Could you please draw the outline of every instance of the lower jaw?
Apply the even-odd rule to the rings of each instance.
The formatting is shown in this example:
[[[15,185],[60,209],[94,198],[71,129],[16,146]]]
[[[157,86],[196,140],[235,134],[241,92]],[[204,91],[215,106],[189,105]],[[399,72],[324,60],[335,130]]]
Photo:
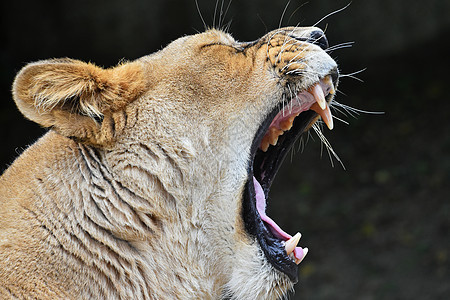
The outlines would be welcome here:
[[[261,219],[257,214],[255,203],[255,191],[253,185],[253,180],[248,180],[246,187],[246,192],[244,196],[243,209],[244,216],[257,216],[254,218],[248,217],[244,217],[244,220],[247,232],[252,236],[256,238],[268,262],[276,269],[287,276],[295,284],[298,280],[298,267],[286,254],[284,246],[281,240],[274,237],[270,230],[266,227]]]
[[[302,113],[303,117],[294,119],[293,130],[280,137],[279,142],[280,148],[270,148],[266,151],[275,151],[272,153],[268,153],[264,156],[257,157],[249,167],[248,176],[244,194],[243,209],[244,220],[247,233],[256,238],[268,262],[277,270],[288,277],[295,284],[298,280],[298,266],[286,253],[283,240],[275,236],[262,220],[256,208],[256,194],[252,176],[256,177],[263,188],[266,198],[273,179],[287,154],[295,142],[306,130],[316,118],[316,114],[311,111]],[[270,176],[263,176],[262,169],[266,173],[270,173]],[[252,149],[256,156],[257,147]],[[254,169],[254,165],[263,167]],[[257,140],[256,142],[254,145],[259,145]]]

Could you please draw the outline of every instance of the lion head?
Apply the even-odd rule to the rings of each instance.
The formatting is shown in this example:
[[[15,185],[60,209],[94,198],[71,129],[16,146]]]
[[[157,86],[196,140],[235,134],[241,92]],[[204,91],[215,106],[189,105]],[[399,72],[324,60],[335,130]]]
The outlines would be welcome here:
[[[326,53],[328,42],[321,29],[289,27],[275,30],[252,42],[239,42],[225,32],[214,30],[178,39],[156,53],[107,69],[73,59],[59,59],[36,62],[24,67],[14,82],[13,93],[18,107],[26,117],[51,130],[23,154],[3,176],[0,187],[5,199],[20,192],[22,202],[27,211],[33,211],[29,218],[43,223],[54,238],[53,244],[44,239],[36,247],[48,250],[48,264],[39,267],[55,270],[56,277],[45,271],[47,281],[60,282],[61,295],[68,291],[67,282],[71,284],[71,296],[101,295],[105,297],[188,298],[274,299],[285,295],[298,279],[298,267],[308,250],[297,246],[300,236],[286,233],[265,212],[265,201],[277,170],[293,143],[320,118],[331,129],[333,125],[329,104],[333,99],[338,79],[337,63]],[[4,246],[0,252],[19,260],[18,254],[8,254]],[[7,182],[21,182],[6,189]],[[24,269],[32,270],[31,263],[25,263]],[[58,284],[47,284],[57,290]],[[37,275],[32,280],[45,280]]]

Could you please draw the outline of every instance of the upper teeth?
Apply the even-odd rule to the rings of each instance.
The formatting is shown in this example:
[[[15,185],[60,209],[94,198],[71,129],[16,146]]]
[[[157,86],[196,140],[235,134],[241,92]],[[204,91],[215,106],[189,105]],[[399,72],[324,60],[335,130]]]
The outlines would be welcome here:
[[[333,121],[331,112],[328,103],[326,102],[325,95],[331,94],[335,94],[335,89],[330,75],[328,75],[319,82],[308,88],[306,92],[313,96],[315,102],[308,104],[304,108],[302,105],[294,109],[286,107],[282,113],[285,117],[281,117],[277,122],[273,121],[264,137],[263,138],[260,146],[261,150],[265,152],[269,147],[271,145],[275,146],[278,141],[278,137],[291,128],[293,124],[294,119],[303,111],[310,109],[319,114],[323,121],[331,131],[333,128]]]
[[[285,131],[290,130],[293,124],[293,121],[298,114],[294,114],[285,120],[281,121],[280,124],[280,128]]]
[[[323,109],[316,104],[318,103],[314,103],[311,107],[310,109],[313,110],[320,115],[322,119],[330,130],[332,130],[334,126],[331,112],[327,103],[325,109]]]
[[[308,92],[312,94],[322,110],[325,110],[327,103],[325,99],[325,96],[322,89],[321,85],[318,83],[317,83],[307,90],[309,91]]]

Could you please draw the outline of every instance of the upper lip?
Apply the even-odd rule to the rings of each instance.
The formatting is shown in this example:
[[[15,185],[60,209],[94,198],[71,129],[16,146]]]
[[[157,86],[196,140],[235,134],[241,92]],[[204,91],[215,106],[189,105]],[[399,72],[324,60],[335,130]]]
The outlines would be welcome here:
[[[319,114],[325,119],[330,116],[328,105],[334,95],[334,87],[337,83],[338,74],[334,69],[332,72],[308,88],[302,91],[283,108],[275,107],[260,126],[254,138],[251,149],[252,157],[248,169],[248,179],[244,195],[243,210],[244,220],[247,232],[257,239],[268,261],[278,270],[284,273],[295,283],[298,279],[297,264],[302,260],[305,253],[301,247],[294,253],[303,257],[293,257],[288,255],[285,249],[285,243],[291,236],[278,227],[265,213],[265,207],[261,208],[261,199],[257,204],[256,195],[259,191],[255,191],[255,185],[259,190],[259,183],[266,199],[273,180],[284,158],[296,140],[308,129]],[[299,114],[293,121],[292,128],[281,133],[274,131],[273,126],[283,131],[279,123],[296,114]],[[332,128],[332,120],[326,120],[327,126]],[[320,99],[319,86],[323,92],[324,99]],[[276,146],[267,146],[268,138],[270,144],[276,144]],[[312,100],[305,99],[312,95]],[[292,102],[299,101],[299,103]]]

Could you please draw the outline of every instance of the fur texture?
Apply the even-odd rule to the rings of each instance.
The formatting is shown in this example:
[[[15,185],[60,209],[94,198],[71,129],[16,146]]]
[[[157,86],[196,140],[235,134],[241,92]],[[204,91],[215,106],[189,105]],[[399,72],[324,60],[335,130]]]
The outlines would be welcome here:
[[[246,232],[242,216],[242,199],[244,186],[247,180],[250,150],[256,131],[269,112],[281,104],[286,88],[286,69],[302,73],[293,89],[304,89],[336,67],[335,63],[319,46],[294,40],[291,35],[306,36],[316,28],[285,28],[267,34],[255,43],[238,43],[228,34],[215,30],[178,39],[157,53],[108,69],[71,59],[48,60],[27,65],[18,74],[13,87],[14,100],[24,116],[51,130],[15,160],[0,178],[0,298],[82,299],[215,299],[223,297],[237,299],[277,299],[294,286],[287,276],[274,269],[266,259],[256,239]]]

